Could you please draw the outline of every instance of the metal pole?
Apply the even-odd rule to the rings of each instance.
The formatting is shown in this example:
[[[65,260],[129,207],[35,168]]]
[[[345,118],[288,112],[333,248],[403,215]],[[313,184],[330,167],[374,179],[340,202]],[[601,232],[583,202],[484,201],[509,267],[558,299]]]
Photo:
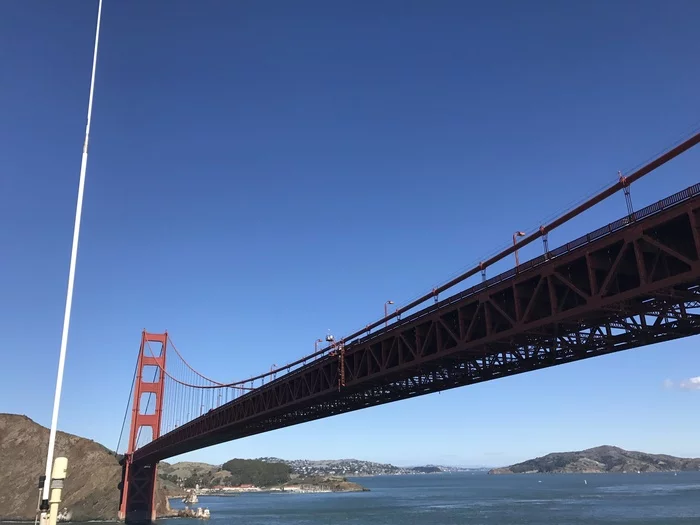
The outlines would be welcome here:
[[[385,329],[388,325],[388,305],[393,304],[395,303],[391,300],[389,300],[385,302],[384,307]]]
[[[521,231],[518,231],[513,234],[512,240],[513,239],[514,252],[515,256],[515,268],[517,272],[517,270],[519,266],[519,259],[517,245],[517,237],[520,237],[525,236],[525,233]]]
[[[88,153],[88,148],[94,90],[102,4],[102,0],[98,0],[98,7],[93,58],[85,137],[82,154],[78,192],[68,282],[59,359],[52,417],[47,455],[45,475],[46,479],[43,489],[41,508],[42,512],[41,518],[42,523],[46,523],[49,500],[50,482],[52,470],[57,426],[60,403],[71,313],[75,273],[79,239]]]

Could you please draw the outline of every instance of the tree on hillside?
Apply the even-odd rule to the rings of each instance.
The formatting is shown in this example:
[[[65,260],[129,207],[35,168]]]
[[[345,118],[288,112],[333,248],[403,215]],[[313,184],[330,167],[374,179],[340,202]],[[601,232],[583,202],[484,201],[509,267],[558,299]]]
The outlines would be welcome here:
[[[183,487],[186,488],[195,488],[196,486],[199,482],[198,478],[195,476],[191,476],[183,480]]]
[[[289,481],[292,470],[289,466],[283,463],[270,463],[258,460],[233,459],[223,464],[222,469],[231,473],[230,480],[232,485],[250,484],[262,487],[281,484]]]
[[[178,476],[174,474],[160,474],[160,477],[166,480],[177,484],[179,480]]]

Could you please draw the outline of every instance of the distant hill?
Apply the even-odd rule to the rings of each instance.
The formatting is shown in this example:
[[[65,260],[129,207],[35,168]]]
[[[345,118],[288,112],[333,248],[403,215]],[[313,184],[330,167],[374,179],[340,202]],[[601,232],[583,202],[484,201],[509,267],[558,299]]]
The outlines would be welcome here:
[[[229,472],[230,476],[225,479],[225,483],[230,486],[234,485],[251,484],[260,487],[267,487],[280,485],[289,482],[292,471],[290,466],[282,462],[266,462],[259,460],[233,459],[223,464],[223,470]]]
[[[172,464],[164,462],[159,462],[158,473],[160,478],[174,484],[183,484],[184,488],[192,488],[197,484],[208,487],[211,486],[221,484],[222,480],[230,476],[229,472],[222,470],[221,466],[198,462],[180,462]]]
[[[420,467],[412,467],[412,470],[417,473],[422,473],[426,474],[431,473],[436,473],[443,472],[443,471],[440,467],[436,466],[424,466]]]
[[[232,460],[223,465],[215,465],[193,462],[182,462],[171,464],[161,462],[159,466],[159,476],[170,483],[175,483],[189,489],[197,484],[201,487],[212,487],[218,485],[235,485],[248,483],[260,486],[267,486],[282,483],[288,475],[291,479],[306,478],[351,477],[386,475],[428,474],[433,473],[484,470],[471,468],[448,467],[431,465],[411,467],[398,467],[393,465],[353,459],[323,460],[286,460],[274,457],[267,457],[254,460]],[[269,464],[270,468],[264,468],[264,464]],[[281,466],[289,467],[282,470]]]
[[[46,449],[48,445],[49,430],[23,415],[0,414],[0,520],[34,520],[38,494],[38,477],[44,473]],[[114,453],[94,441],[58,431],[56,443],[56,456],[65,456],[69,460],[62,505],[70,510],[74,521],[101,520],[116,519],[119,505],[119,485],[122,470]],[[159,489],[157,505],[160,514],[167,512],[167,503],[163,491]]]
[[[259,459],[268,462],[281,462],[289,465],[292,469],[293,474],[301,476],[321,476],[336,475],[354,477],[388,475],[403,475],[474,470],[479,470],[454,467],[445,467],[432,465],[409,467],[400,467],[389,464],[379,463],[354,459],[322,460],[287,460],[271,457]]]
[[[488,474],[566,473],[619,473],[689,471],[700,471],[700,459],[688,459],[675,457],[667,455],[658,455],[626,450],[612,446],[601,446],[581,451],[573,452],[553,453],[507,467],[492,469]]]
[[[159,473],[171,475],[184,479],[195,473],[201,473],[208,472],[214,474],[222,469],[220,466],[199,462],[180,462],[172,464],[164,461],[159,463]]]
[[[260,459],[233,459],[220,466],[203,463],[184,462],[172,464],[161,463],[159,467],[159,475],[164,482],[178,487],[180,491],[198,486],[202,489],[221,490],[220,486],[233,487],[248,485],[263,489],[278,489],[284,487],[300,487],[306,490],[320,489],[329,490],[333,492],[351,492],[368,490],[360,485],[349,481],[343,476],[301,475],[293,473],[292,466],[282,461],[264,461]]]

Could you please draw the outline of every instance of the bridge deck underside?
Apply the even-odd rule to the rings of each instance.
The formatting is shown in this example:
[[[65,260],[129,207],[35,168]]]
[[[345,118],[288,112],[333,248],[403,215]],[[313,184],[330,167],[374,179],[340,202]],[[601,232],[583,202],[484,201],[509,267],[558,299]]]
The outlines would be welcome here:
[[[283,427],[385,403],[700,333],[700,197],[696,196],[665,209],[661,209],[614,232],[544,262],[474,294],[453,296],[378,333],[347,346],[343,355],[325,357],[288,374],[178,428],[134,452],[136,462],[152,462],[203,447]]]

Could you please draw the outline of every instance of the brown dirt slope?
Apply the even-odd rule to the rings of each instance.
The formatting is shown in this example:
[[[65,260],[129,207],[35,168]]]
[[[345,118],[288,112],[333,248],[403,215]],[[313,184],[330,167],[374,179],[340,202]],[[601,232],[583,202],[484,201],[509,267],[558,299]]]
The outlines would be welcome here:
[[[44,473],[46,449],[48,445],[49,430],[25,416],[0,413],[0,463],[2,474],[0,478],[0,520],[34,520],[38,493],[38,477]],[[73,521],[82,521],[100,519],[116,519],[120,494],[118,486],[121,480],[121,468],[115,455],[103,446],[91,440],[58,431],[56,443],[56,456],[68,457],[68,470],[63,496],[63,505],[73,512]],[[158,502],[159,511],[167,513],[167,502],[163,494],[159,493]]]

